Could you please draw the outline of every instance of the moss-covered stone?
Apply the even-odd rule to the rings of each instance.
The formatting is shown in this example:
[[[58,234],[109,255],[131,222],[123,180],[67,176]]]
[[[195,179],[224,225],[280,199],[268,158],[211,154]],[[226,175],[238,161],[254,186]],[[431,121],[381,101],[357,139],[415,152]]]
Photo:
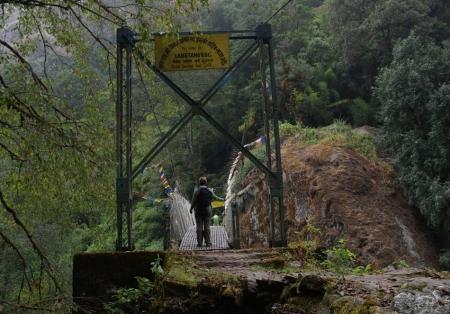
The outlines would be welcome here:
[[[225,285],[225,286],[221,293],[222,297],[232,300],[235,303],[233,304],[239,305],[242,303],[243,293],[242,289],[241,288],[229,283],[230,284]]]
[[[355,297],[347,296],[339,298],[332,302],[330,307],[331,313],[336,314],[376,314],[376,306],[369,303],[367,303],[363,300]]]
[[[303,296],[319,297],[320,298],[324,296],[325,292],[325,288],[326,282],[322,277],[315,275],[307,275],[301,279],[298,289],[299,294]]]
[[[323,302],[323,298],[321,297],[300,296],[296,296],[291,298],[290,299],[289,297],[287,305],[288,303],[292,309],[302,310],[306,313],[318,313],[321,308],[328,308],[326,302]]]
[[[168,296],[172,296],[185,297],[190,295],[192,291],[192,287],[189,285],[175,281],[172,281],[167,279],[163,281],[162,286],[163,284],[164,295]]]
[[[424,282],[413,281],[411,282],[405,283],[401,288],[405,290],[418,291],[422,291],[428,285]]]
[[[280,301],[281,303],[285,303],[288,299],[294,297],[299,296],[298,288],[300,284],[300,282],[296,282],[298,283],[295,283],[285,286],[282,292],[280,297]]]

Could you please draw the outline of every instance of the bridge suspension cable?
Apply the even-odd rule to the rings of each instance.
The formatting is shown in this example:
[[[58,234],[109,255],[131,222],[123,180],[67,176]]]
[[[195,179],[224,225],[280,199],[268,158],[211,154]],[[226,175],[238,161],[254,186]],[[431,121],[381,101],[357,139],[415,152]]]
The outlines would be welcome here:
[[[264,22],[267,23],[273,18],[282,10],[291,2],[293,1],[291,0],[289,0],[286,2],[276,11]]]

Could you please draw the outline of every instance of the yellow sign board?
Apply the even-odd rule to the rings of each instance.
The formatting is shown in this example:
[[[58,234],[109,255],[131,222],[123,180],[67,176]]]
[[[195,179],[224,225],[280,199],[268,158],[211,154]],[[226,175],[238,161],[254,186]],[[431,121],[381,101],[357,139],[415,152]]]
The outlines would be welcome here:
[[[195,34],[182,36],[166,35],[157,35],[155,38],[155,65],[162,71],[202,70],[203,69],[223,69],[229,67],[230,52],[229,49],[229,38],[228,33],[222,33],[218,34]]]
[[[211,206],[212,204],[212,208],[217,208],[224,207],[225,203],[224,201],[212,201]]]

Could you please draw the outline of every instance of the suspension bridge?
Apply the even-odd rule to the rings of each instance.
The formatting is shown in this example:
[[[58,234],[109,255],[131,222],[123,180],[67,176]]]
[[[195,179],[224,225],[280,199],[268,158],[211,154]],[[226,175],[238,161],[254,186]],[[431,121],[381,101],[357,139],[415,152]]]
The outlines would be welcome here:
[[[145,56],[136,44],[140,41],[140,36],[128,27],[122,27],[117,30],[117,84],[116,113],[116,189],[117,211],[117,232],[116,251],[134,251],[133,232],[133,180],[143,173],[154,159],[187,124],[195,116],[199,116],[207,122],[230,144],[239,152],[231,170],[228,182],[227,199],[230,199],[233,187],[232,179],[238,168],[239,161],[246,158],[265,175],[269,188],[268,207],[270,214],[270,246],[283,246],[287,245],[284,217],[283,188],[279,126],[279,110],[277,101],[273,46],[271,25],[267,23],[259,24],[254,30],[243,30],[196,32],[181,32],[175,37],[168,34],[154,34],[154,61]],[[257,158],[250,150],[250,144],[244,145],[204,109],[211,99],[256,52],[259,60],[259,69],[261,84],[261,107],[264,129],[264,140],[259,143],[265,145],[265,163]],[[190,107],[186,114],[164,134],[138,163],[134,162],[132,153],[133,137],[132,118],[133,108],[132,87],[133,83],[132,74],[133,56],[137,58]],[[171,191],[169,203],[170,213],[171,235],[181,242],[180,250],[191,250],[196,247],[195,234],[195,220],[188,210],[190,204],[175,191]],[[173,71],[205,70],[218,69],[223,71],[221,75],[199,99],[194,99],[165,73]],[[224,225],[212,228],[213,245],[202,250],[227,249],[227,243],[234,248],[240,248],[239,227],[239,202],[227,201],[225,205]],[[249,45],[231,61],[230,45],[232,41],[246,41]]]
[[[83,253],[75,255],[73,267],[73,295],[79,306],[98,309],[99,305],[95,298],[105,298],[105,292],[118,287],[136,286],[136,277],[154,278],[155,273],[148,267],[167,257],[167,252],[136,251],[133,239],[133,212],[134,204],[133,181],[144,172],[158,155],[195,116],[201,117],[221,135],[238,153],[229,173],[222,225],[211,227],[211,246],[197,247],[195,219],[189,210],[191,203],[175,189],[168,192],[169,226],[170,239],[179,244],[179,252],[192,251],[212,251],[229,253],[228,259],[233,259],[239,254],[228,248],[240,249],[240,230],[239,217],[243,202],[236,179],[242,160],[247,159],[265,176],[268,188],[268,208],[270,224],[269,247],[282,247],[287,245],[284,214],[283,193],[283,184],[279,127],[279,111],[277,99],[272,29],[269,22],[290,0],[266,21],[253,29],[194,32],[179,32],[176,37],[171,34],[155,33],[150,41],[154,43],[154,58],[150,59],[138,44],[143,39],[128,26],[117,28],[116,39],[116,125],[115,148],[116,170],[116,253]],[[132,73],[133,61],[139,61],[160,80],[189,107],[188,111],[156,142],[140,161],[133,160],[133,82]],[[261,108],[264,130],[263,137],[245,146],[205,109],[207,104],[254,55],[258,58],[261,89]],[[167,72],[178,71],[205,70],[216,69],[222,71],[219,77],[200,98],[195,98],[173,81]],[[256,157],[250,150],[253,144],[265,145],[265,163]],[[230,43],[235,41],[248,43],[234,47],[247,47],[232,57]],[[244,257],[237,260],[247,262],[243,268],[247,274],[253,259],[243,251]],[[208,254],[214,260],[221,258],[207,252],[197,252]],[[253,258],[261,259],[262,254],[258,253]],[[168,182],[162,183],[167,192]]]

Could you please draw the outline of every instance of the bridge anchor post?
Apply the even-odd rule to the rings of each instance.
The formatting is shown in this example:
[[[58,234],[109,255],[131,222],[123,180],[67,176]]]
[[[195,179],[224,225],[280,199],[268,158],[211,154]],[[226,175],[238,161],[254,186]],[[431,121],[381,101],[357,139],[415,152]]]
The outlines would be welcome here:
[[[117,43],[116,84],[116,193],[117,215],[117,232],[116,251],[133,250],[134,246],[132,235],[132,209],[133,205],[132,184],[132,97],[131,89],[132,87],[131,77],[132,73],[132,49],[138,40],[138,35],[129,28],[125,26],[117,29],[116,38]],[[124,213],[126,214],[127,242],[125,247],[123,243],[123,227]],[[125,65],[125,74],[124,71],[124,63]]]

